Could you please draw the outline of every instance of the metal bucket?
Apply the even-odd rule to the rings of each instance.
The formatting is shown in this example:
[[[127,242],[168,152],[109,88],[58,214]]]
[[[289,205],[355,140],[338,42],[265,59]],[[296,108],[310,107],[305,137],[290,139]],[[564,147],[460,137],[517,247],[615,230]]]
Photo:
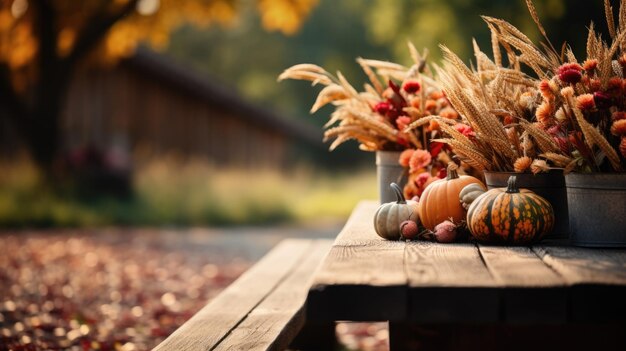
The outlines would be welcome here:
[[[405,169],[399,163],[399,157],[402,152],[390,151],[377,151],[376,155],[377,177],[378,181],[379,197],[381,203],[384,203],[396,201],[396,196],[394,191],[390,187],[390,183],[394,182],[402,188],[406,185],[407,180],[407,176],[405,173]]]
[[[566,189],[564,176],[562,170],[551,170],[550,172],[544,173],[540,173],[536,175],[528,173],[500,172],[485,172],[486,185],[489,189],[506,187],[509,176],[515,175],[518,188],[524,188],[532,191],[547,200],[553,207],[555,218],[555,225],[553,231],[544,238],[567,238],[569,231],[568,199],[567,198],[568,194]]]
[[[626,174],[604,174],[600,173],[580,174],[571,173],[565,176],[570,216],[570,241],[573,245],[591,247],[626,247]]]

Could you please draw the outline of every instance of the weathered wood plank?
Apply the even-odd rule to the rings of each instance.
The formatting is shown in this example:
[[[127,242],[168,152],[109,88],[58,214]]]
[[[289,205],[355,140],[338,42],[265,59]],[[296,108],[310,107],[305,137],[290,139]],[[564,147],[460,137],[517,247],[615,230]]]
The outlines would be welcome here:
[[[375,231],[373,221],[374,215],[379,206],[378,202],[372,201],[361,201],[352,213],[346,224],[335,240],[334,246],[376,246],[385,245],[390,242],[378,236]]]
[[[275,248],[207,305],[178,329],[163,342],[157,346],[154,350],[209,350],[214,347],[235,327],[293,270],[295,266],[311,248],[311,240],[293,240],[283,241]]]
[[[613,322],[626,323],[626,264],[626,251],[617,249],[591,249],[575,247],[542,245],[532,248],[544,261],[548,265],[562,276],[571,287],[569,291],[569,314],[568,319],[573,322]]]
[[[492,275],[504,288],[501,292],[502,305],[500,313],[502,321],[514,323],[562,323],[567,321],[567,291],[565,287],[566,282],[561,276],[544,263],[542,259],[538,256],[528,247],[515,247],[487,246],[479,245],[479,249],[485,263]]]
[[[605,284],[626,285],[626,250],[614,249],[595,249],[576,247],[548,245],[538,245],[532,248],[546,263],[561,275],[570,284]]]
[[[407,279],[404,269],[403,262],[404,242],[386,242],[386,245],[366,246],[333,246],[327,258],[316,276],[308,296],[307,307],[307,317],[314,321],[353,320],[373,321],[388,320],[403,320],[406,316],[407,306],[406,289]]]
[[[499,302],[498,290],[501,286],[491,275],[481,258],[477,246],[470,244],[441,244],[425,242],[411,242],[406,244],[405,259],[405,267],[408,276],[410,307],[410,321],[417,322],[437,323],[442,322],[492,322],[498,320]]]
[[[305,300],[313,275],[328,252],[332,244],[332,240],[318,240],[313,242],[304,258],[282,283],[249,314],[214,350],[285,350],[305,323],[304,305]]]

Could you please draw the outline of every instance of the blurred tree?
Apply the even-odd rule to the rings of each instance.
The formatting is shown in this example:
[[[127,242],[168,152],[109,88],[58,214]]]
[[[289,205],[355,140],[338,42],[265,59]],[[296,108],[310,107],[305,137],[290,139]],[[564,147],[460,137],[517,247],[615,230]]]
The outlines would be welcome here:
[[[121,57],[130,55],[139,42],[144,41],[157,48],[162,48],[167,44],[169,35],[172,29],[186,22],[202,26],[218,23],[227,25],[233,22],[238,12],[239,0],[4,0],[0,0],[0,103],[4,113],[0,112],[0,118],[8,118],[27,145],[33,159],[45,172],[49,174],[60,146],[60,115],[71,78],[73,73],[81,62],[114,62]],[[256,6],[261,16],[263,27],[268,30],[277,30],[290,35],[298,30],[303,20],[317,3],[317,0],[256,0]]]

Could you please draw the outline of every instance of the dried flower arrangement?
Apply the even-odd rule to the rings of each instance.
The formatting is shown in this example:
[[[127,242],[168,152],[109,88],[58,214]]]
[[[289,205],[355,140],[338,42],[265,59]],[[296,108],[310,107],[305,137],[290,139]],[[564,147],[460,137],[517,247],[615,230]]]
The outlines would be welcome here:
[[[530,14],[546,41],[539,48],[522,32],[506,21],[483,16],[491,32],[493,61],[474,43],[476,68],[468,68],[459,57],[442,45],[445,61],[443,66],[437,69],[444,92],[454,108],[462,114],[464,120],[476,133],[467,137],[451,126],[456,123],[436,116],[414,122],[406,129],[418,128],[433,119],[439,121],[447,137],[440,140],[452,146],[454,153],[475,168],[489,171],[544,172],[555,166],[568,171],[619,171],[626,160],[626,82],[624,78],[626,67],[626,0],[621,0],[618,27],[613,23],[613,14],[609,1],[605,0],[608,27],[612,40],[610,45],[603,41],[591,25],[589,29],[587,45],[587,58],[581,66],[571,50],[564,44],[560,55],[549,41],[531,0],[525,0]],[[531,69],[537,77],[523,73],[522,64]],[[504,65],[501,48],[505,51],[508,64]]]
[[[320,92],[311,110],[312,114],[331,102],[336,107],[325,126],[324,141],[334,139],[330,146],[331,151],[348,140],[355,139],[360,143],[360,149],[366,151],[403,151],[400,158],[400,164],[406,168],[409,175],[409,180],[404,190],[404,195],[409,199],[419,195],[430,182],[445,177],[446,164],[451,160],[450,148],[442,143],[432,142],[433,138],[440,136],[436,122],[407,130],[408,125],[426,116],[435,115],[450,121],[458,120],[459,114],[452,108],[426,63],[427,52],[421,54],[409,42],[409,50],[414,63],[410,68],[391,62],[358,58],[357,61],[369,79],[361,92],[357,91],[339,71],[335,76],[315,64],[299,64],[287,69],[279,76],[278,80],[292,79],[312,81],[312,85],[321,84],[325,86]],[[464,126],[468,132],[470,127]]]
[[[626,71],[626,0],[620,2],[618,26],[615,25],[613,10],[609,1],[604,1],[606,18],[611,40],[607,44],[590,24],[587,37],[586,58],[581,65],[570,49],[565,50],[565,55],[558,56],[553,48],[545,51],[542,60],[538,60],[536,72],[542,80],[539,84],[542,100],[536,111],[537,125],[550,134],[560,147],[559,155],[546,155],[552,162],[569,170],[588,172],[607,171],[621,171],[626,161],[626,82],[624,78]],[[535,13],[531,11],[534,20],[542,28]],[[531,1],[527,0],[530,9],[533,9]],[[511,44],[518,50],[522,46]]]

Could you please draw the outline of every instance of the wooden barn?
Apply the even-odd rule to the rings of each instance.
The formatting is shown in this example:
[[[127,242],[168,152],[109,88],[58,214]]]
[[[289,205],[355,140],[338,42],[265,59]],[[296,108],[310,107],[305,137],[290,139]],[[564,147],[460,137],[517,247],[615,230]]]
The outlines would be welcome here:
[[[150,151],[152,156],[173,152],[183,156],[201,157],[220,166],[247,168],[280,168],[290,163],[300,150],[319,151],[325,148],[321,141],[321,130],[300,120],[284,118],[271,111],[252,104],[233,92],[162,55],[146,50],[138,50],[136,55],[109,69],[89,69],[79,70],[72,82],[63,113],[63,149],[69,151],[88,146],[104,150],[114,148],[130,155],[139,148]]]

